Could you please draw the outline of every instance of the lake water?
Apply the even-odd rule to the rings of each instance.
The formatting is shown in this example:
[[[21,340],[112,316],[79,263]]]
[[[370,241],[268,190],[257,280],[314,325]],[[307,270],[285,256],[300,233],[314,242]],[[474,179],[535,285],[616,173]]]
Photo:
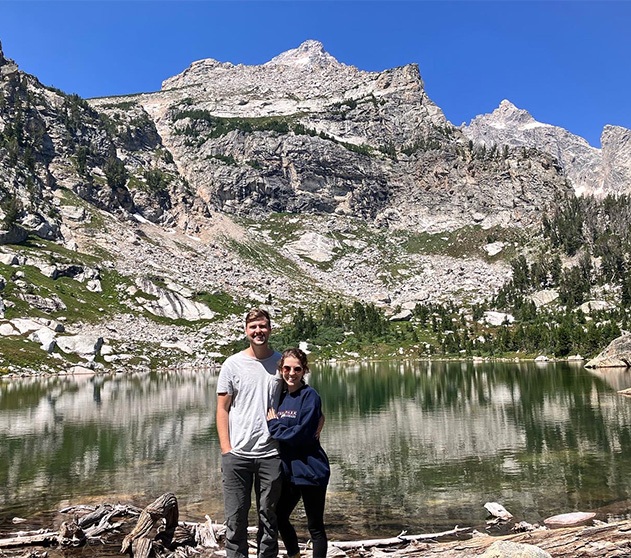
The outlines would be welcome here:
[[[519,363],[388,362],[347,365],[315,365],[309,382],[321,393],[326,421],[321,440],[333,464],[326,517],[332,539],[394,536],[404,529],[413,534],[464,526],[483,527],[486,517],[485,502],[498,501],[520,521],[537,522],[548,516],[571,511],[597,511],[606,517],[629,517],[631,493],[631,400],[616,392],[631,385],[631,374],[619,370],[597,373],[587,371],[580,365]],[[0,380],[0,530],[7,531],[13,516],[30,518],[71,504],[131,502],[143,507],[168,490],[177,496],[182,520],[203,521],[205,515],[223,521],[218,441],[215,428],[215,402],[216,374],[208,371],[163,371],[142,374],[11,379]]]

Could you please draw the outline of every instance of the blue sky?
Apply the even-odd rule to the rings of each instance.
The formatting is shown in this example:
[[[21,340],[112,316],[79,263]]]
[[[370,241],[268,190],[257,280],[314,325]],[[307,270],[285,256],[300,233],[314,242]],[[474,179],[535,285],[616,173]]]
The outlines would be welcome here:
[[[603,125],[612,124],[631,128],[631,1],[398,1],[335,0],[233,1],[110,1],[88,0],[62,1],[0,0],[0,36],[5,56],[16,61],[22,70],[37,76],[41,82],[84,97],[104,96],[158,90],[163,80],[184,70],[192,62],[206,57],[232,63],[260,64],[310,38],[321,41],[327,51],[341,62],[369,71],[378,71],[411,63],[418,63],[428,94],[454,125],[470,121],[474,116],[494,110],[504,98],[529,111],[537,120],[561,126],[599,146]]]

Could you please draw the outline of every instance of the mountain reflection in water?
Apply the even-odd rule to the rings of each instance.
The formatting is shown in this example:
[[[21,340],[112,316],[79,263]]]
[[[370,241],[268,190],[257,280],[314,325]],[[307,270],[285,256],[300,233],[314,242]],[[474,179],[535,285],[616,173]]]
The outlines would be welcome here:
[[[315,364],[309,381],[321,393],[326,420],[322,441],[333,467],[326,514],[330,532],[336,539],[393,535],[403,530],[414,533],[461,526],[482,526],[487,515],[484,502],[499,501],[518,519],[534,523],[549,515],[576,510],[601,511],[615,505],[618,516],[627,513],[631,479],[631,400],[617,394],[617,390],[631,386],[631,375],[619,371],[590,373],[580,365],[520,363],[387,362],[347,365]],[[125,501],[144,506],[167,490],[176,493],[182,518],[201,522],[206,514],[216,520],[223,520],[219,449],[215,426],[216,375],[208,371],[161,371],[143,374],[10,379],[0,381],[0,527],[2,531],[14,515],[24,517],[73,504]]]

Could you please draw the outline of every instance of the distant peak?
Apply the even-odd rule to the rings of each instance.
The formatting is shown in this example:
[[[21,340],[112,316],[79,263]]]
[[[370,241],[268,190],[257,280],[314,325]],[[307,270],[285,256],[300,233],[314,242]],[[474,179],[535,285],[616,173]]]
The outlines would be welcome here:
[[[1,66],[0,74],[0,78],[13,74],[18,71],[18,67],[16,63],[12,60],[5,57],[2,49],[2,45],[0,41],[0,68]]]
[[[322,66],[327,65],[337,65],[341,64],[335,58],[325,51],[322,43],[315,40],[307,40],[298,47],[284,52],[270,60],[264,65],[276,65],[300,67],[318,65]]]
[[[501,101],[499,107],[491,114],[505,121],[521,122],[522,124],[535,121],[528,111],[518,108],[511,102],[505,99]]]
[[[502,100],[498,108],[501,110],[508,111],[514,111],[519,110],[515,105],[505,98],[504,100]]]

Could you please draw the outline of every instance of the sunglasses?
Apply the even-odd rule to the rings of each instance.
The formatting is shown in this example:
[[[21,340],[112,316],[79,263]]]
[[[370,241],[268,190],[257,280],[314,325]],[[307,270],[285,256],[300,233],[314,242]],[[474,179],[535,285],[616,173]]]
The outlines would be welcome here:
[[[289,366],[283,366],[282,369],[283,372],[289,372],[293,370],[295,372],[302,372],[303,370],[304,369],[300,366],[293,367]]]

